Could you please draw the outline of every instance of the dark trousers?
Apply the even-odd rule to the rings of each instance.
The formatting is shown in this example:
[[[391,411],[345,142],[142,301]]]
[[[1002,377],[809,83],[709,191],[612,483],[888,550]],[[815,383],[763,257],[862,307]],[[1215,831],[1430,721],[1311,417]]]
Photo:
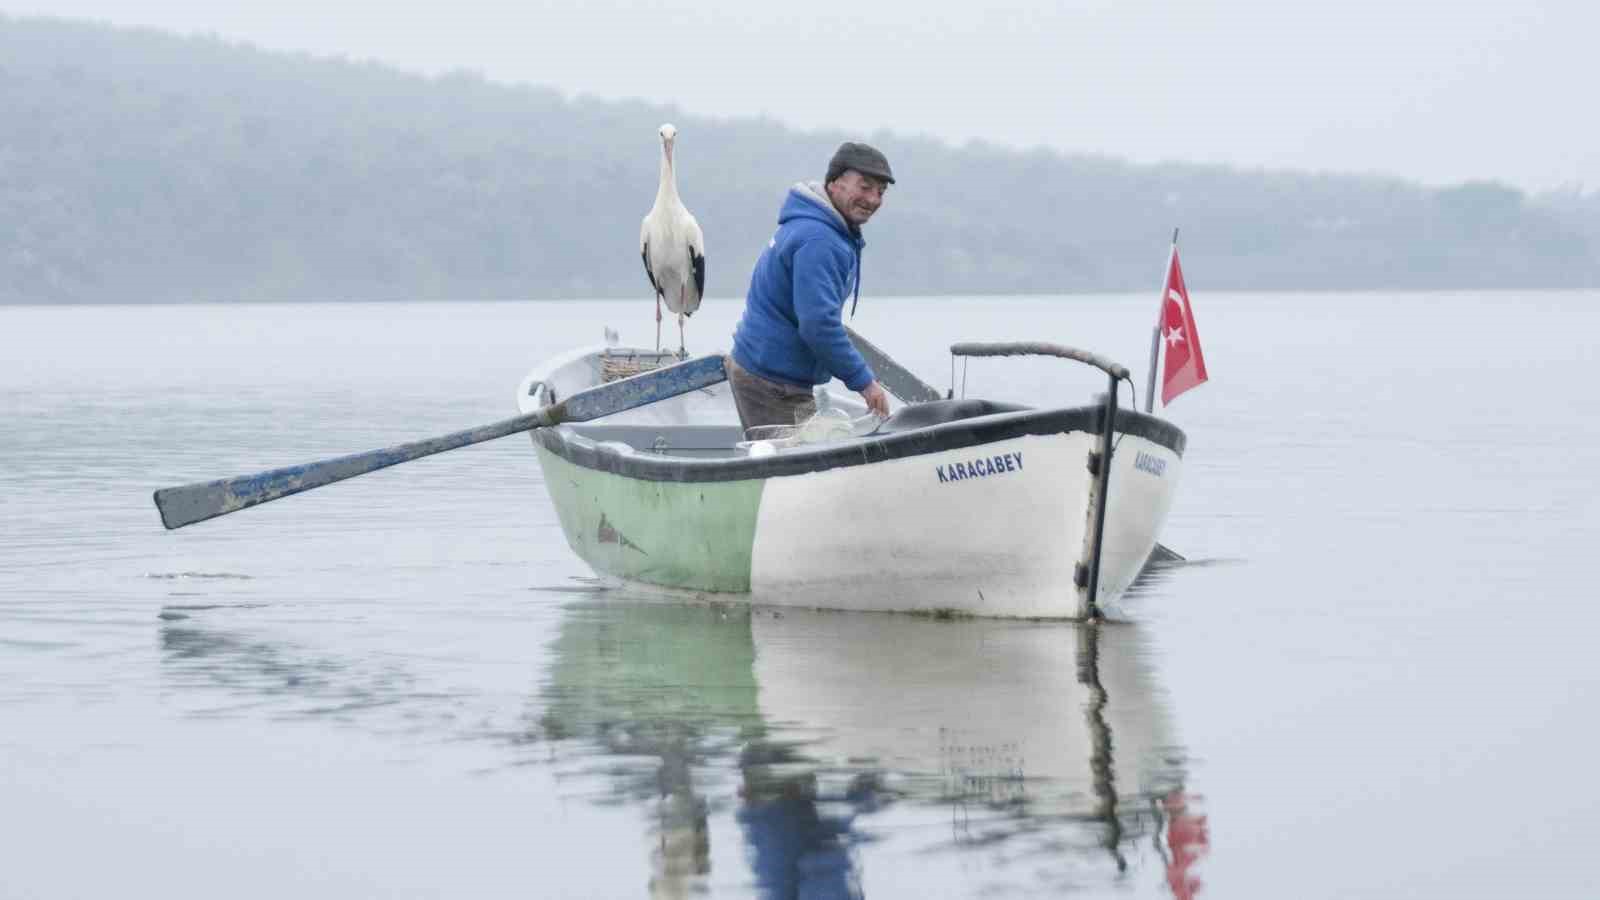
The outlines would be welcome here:
[[[725,357],[725,367],[743,429],[769,425],[795,425],[815,415],[817,409],[812,389],[771,381],[742,369],[731,355]]]

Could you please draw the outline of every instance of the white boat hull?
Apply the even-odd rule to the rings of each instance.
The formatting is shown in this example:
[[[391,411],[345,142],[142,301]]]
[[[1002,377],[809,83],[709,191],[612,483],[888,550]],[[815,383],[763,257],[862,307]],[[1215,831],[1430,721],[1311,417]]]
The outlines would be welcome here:
[[[987,616],[1072,617],[1081,615],[1086,591],[1076,583],[1085,560],[1094,480],[1084,463],[1098,444],[1098,435],[1080,433],[1029,435],[982,446],[769,480],[763,493],[752,560],[751,597],[762,604]],[[1181,462],[1170,450],[1139,438],[1126,437],[1112,470],[1115,518],[1109,518],[1098,600],[1108,604],[1125,590],[1148,558],[1172,498]],[[1168,462],[1160,476],[1132,468],[1132,448]],[[951,477],[974,469],[974,460],[983,460],[981,474]]]
[[[1180,477],[1183,434],[1157,418],[1119,411],[1097,590],[1089,605],[1099,481],[1093,472],[1104,414],[1096,407],[1038,410],[973,401],[944,401],[913,408],[933,415],[933,420],[870,436],[778,451],[760,459],[734,447],[740,435],[729,394],[720,386],[630,412],[614,419],[533,432],[546,483],[572,549],[602,575],[670,590],[735,595],[762,605],[972,616],[1078,618],[1108,611],[1150,558]],[[524,409],[548,402],[548,392],[581,390],[598,367],[582,353],[524,381]]]

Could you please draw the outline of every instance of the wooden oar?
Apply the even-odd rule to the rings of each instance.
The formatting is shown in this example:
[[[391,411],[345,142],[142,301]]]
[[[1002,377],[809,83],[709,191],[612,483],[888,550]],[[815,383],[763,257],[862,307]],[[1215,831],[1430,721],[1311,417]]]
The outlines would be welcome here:
[[[915,375],[892,359],[882,350],[846,325],[845,330],[859,353],[865,358],[884,389],[905,403],[921,403],[945,399],[945,395],[935,388],[922,381]]]
[[[415,459],[524,431],[570,422],[582,422],[676,396],[726,380],[722,356],[707,356],[595,387],[528,414],[452,434],[358,454],[266,471],[255,474],[156,490],[154,499],[166,528],[174,529]]]
[[[853,343],[877,375],[884,388],[902,401],[908,403],[918,403],[946,399],[943,394],[889,357],[885,352],[846,325],[845,329]],[[1183,561],[1184,557],[1158,542],[1145,566],[1153,562],[1164,563]]]

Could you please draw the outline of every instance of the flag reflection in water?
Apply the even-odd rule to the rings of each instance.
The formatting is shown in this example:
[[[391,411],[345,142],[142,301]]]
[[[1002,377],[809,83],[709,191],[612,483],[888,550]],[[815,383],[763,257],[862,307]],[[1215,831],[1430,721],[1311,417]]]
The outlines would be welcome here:
[[[1206,851],[1209,841],[1205,816],[1196,814],[1190,810],[1190,798],[1181,792],[1175,792],[1163,798],[1162,803],[1167,816],[1167,845],[1170,856],[1167,868],[1167,880],[1173,896],[1179,900],[1192,900],[1198,893],[1202,884],[1191,869]]]

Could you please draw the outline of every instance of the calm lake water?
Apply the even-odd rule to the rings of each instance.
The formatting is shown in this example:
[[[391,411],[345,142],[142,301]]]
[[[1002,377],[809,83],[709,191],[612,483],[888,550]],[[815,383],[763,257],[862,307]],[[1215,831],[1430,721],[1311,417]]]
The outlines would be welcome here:
[[[566,547],[525,436],[464,449],[169,533],[149,500],[155,488],[374,448],[510,417],[517,380],[540,359],[619,328],[626,343],[654,340],[650,302],[0,309],[0,897],[1012,897],[1596,897],[1600,802],[1592,785],[1600,675],[1591,557],[1597,545],[1600,408],[1591,389],[1600,292],[1209,295],[1194,272],[1197,317],[1213,381],[1176,401],[1169,415],[1190,437],[1183,482],[1162,542],[1188,557],[1128,600],[1125,621],[1098,628],[682,605],[600,585]],[[948,383],[953,340],[1046,339],[1097,350],[1144,374],[1154,296],[863,300],[855,326],[929,381]],[[1102,386],[1096,374],[1041,362],[981,360],[964,373],[971,396],[1075,404]],[[688,324],[691,352],[725,347],[739,303],[720,299]]]

